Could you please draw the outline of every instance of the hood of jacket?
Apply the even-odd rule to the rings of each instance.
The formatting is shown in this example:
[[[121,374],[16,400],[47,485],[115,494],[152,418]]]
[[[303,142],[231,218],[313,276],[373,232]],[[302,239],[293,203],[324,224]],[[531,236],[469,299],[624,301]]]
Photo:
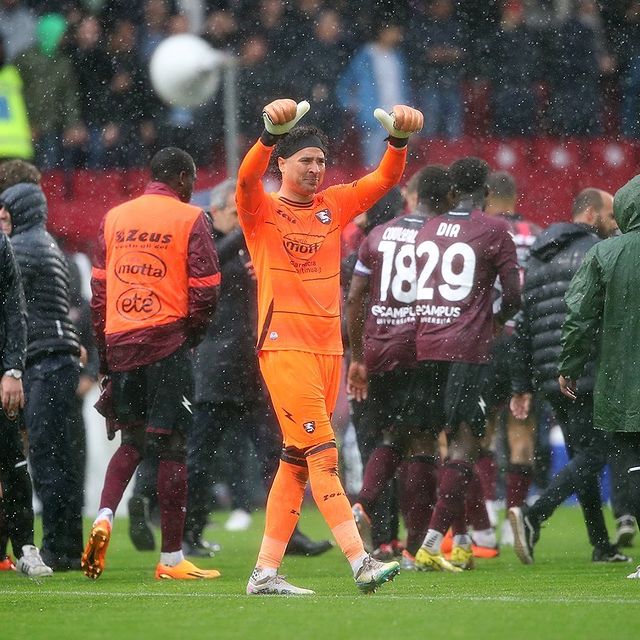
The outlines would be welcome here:
[[[577,238],[596,234],[595,229],[589,225],[578,223],[556,223],[551,225],[540,233],[531,247],[531,256],[532,256],[544,262],[549,262],[561,251],[574,242]]]
[[[17,234],[39,224],[45,225],[47,217],[47,204],[45,196],[41,188],[37,185],[30,183],[18,183],[8,188],[0,195],[0,199],[5,203],[10,214],[13,227],[12,236]]]
[[[619,228],[623,234],[640,228],[640,175],[633,178],[616,192],[613,205],[614,215]]]

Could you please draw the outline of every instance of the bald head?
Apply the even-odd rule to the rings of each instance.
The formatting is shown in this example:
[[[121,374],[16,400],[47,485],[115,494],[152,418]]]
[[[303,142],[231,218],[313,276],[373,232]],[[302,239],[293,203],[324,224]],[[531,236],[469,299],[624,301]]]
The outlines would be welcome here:
[[[574,222],[579,223],[587,224],[596,228],[598,233],[602,238],[606,238],[612,235],[617,229],[617,224],[613,215],[613,196],[608,192],[592,187],[581,190],[575,198],[572,207],[572,217]]]

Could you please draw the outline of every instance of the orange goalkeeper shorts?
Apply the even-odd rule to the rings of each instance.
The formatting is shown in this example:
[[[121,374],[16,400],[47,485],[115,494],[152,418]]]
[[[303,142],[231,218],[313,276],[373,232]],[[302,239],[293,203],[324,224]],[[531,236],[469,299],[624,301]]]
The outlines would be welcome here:
[[[259,355],[259,365],[273,404],[283,434],[284,446],[303,449],[335,439],[331,418],[337,399],[341,377],[342,355],[327,355],[291,350],[261,351]]]

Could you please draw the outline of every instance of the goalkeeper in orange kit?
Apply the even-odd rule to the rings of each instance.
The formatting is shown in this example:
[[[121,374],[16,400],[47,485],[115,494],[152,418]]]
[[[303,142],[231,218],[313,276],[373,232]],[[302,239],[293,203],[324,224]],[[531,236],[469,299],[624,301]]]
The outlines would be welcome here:
[[[381,563],[366,555],[338,474],[338,457],[331,419],[339,388],[342,350],[340,323],[340,238],[342,228],[355,216],[369,208],[399,182],[405,166],[408,136],[422,128],[423,116],[418,110],[399,104],[389,113],[377,108],[375,115],[389,133],[387,149],[377,169],[352,184],[339,184],[319,192],[324,176],[328,144],[326,136],[316,127],[294,126],[309,109],[309,104],[281,98],[264,107],[265,130],[244,159],[239,170],[236,196],[239,218],[254,265],[258,284],[258,354],[260,367],[277,414],[284,441],[280,464],[267,501],[265,531],[257,563],[247,585],[247,594],[306,595],[314,592],[291,585],[277,572],[290,537],[298,521],[306,484],[309,479],[316,503],[353,570],[356,586],[368,593],[398,574],[398,562]],[[274,150],[282,180],[279,192],[266,194],[261,183]]]

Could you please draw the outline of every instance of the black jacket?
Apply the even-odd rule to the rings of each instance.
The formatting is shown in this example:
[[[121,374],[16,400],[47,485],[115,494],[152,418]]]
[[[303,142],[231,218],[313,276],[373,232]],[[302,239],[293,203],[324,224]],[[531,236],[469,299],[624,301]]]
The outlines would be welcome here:
[[[220,295],[215,315],[208,328],[204,339],[195,350],[194,361],[195,402],[233,402],[237,404],[253,403],[260,397],[259,374],[255,350],[257,317],[255,282],[248,273],[246,265],[249,257],[241,230],[236,229],[224,235],[218,233],[215,238],[222,277]]]
[[[5,371],[13,368],[24,371],[27,345],[27,317],[25,300],[18,269],[10,242],[4,234],[0,232],[0,294],[2,302],[0,326],[0,337],[2,368],[1,376]]]
[[[58,353],[68,353],[78,356],[80,351],[78,336],[69,316],[69,274],[66,260],[53,237],[46,231],[47,206],[44,194],[39,186],[27,183],[20,183],[6,189],[1,195],[11,216],[13,227],[11,242],[20,271],[27,307],[28,335],[27,366],[47,355]]]
[[[511,369],[512,389],[515,393],[538,390],[548,395],[559,393],[557,378],[561,343],[562,328],[567,310],[563,299],[573,277],[581,264],[588,250],[600,240],[594,228],[584,224],[568,223],[558,223],[550,226],[539,235],[532,246],[526,270],[523,292],[523,306],[516,319],[516,330],[512,348]],[[592,363],[585,371],[585,376],[578,381],[579,389],[584,392],[593,390],[594,372]]]

